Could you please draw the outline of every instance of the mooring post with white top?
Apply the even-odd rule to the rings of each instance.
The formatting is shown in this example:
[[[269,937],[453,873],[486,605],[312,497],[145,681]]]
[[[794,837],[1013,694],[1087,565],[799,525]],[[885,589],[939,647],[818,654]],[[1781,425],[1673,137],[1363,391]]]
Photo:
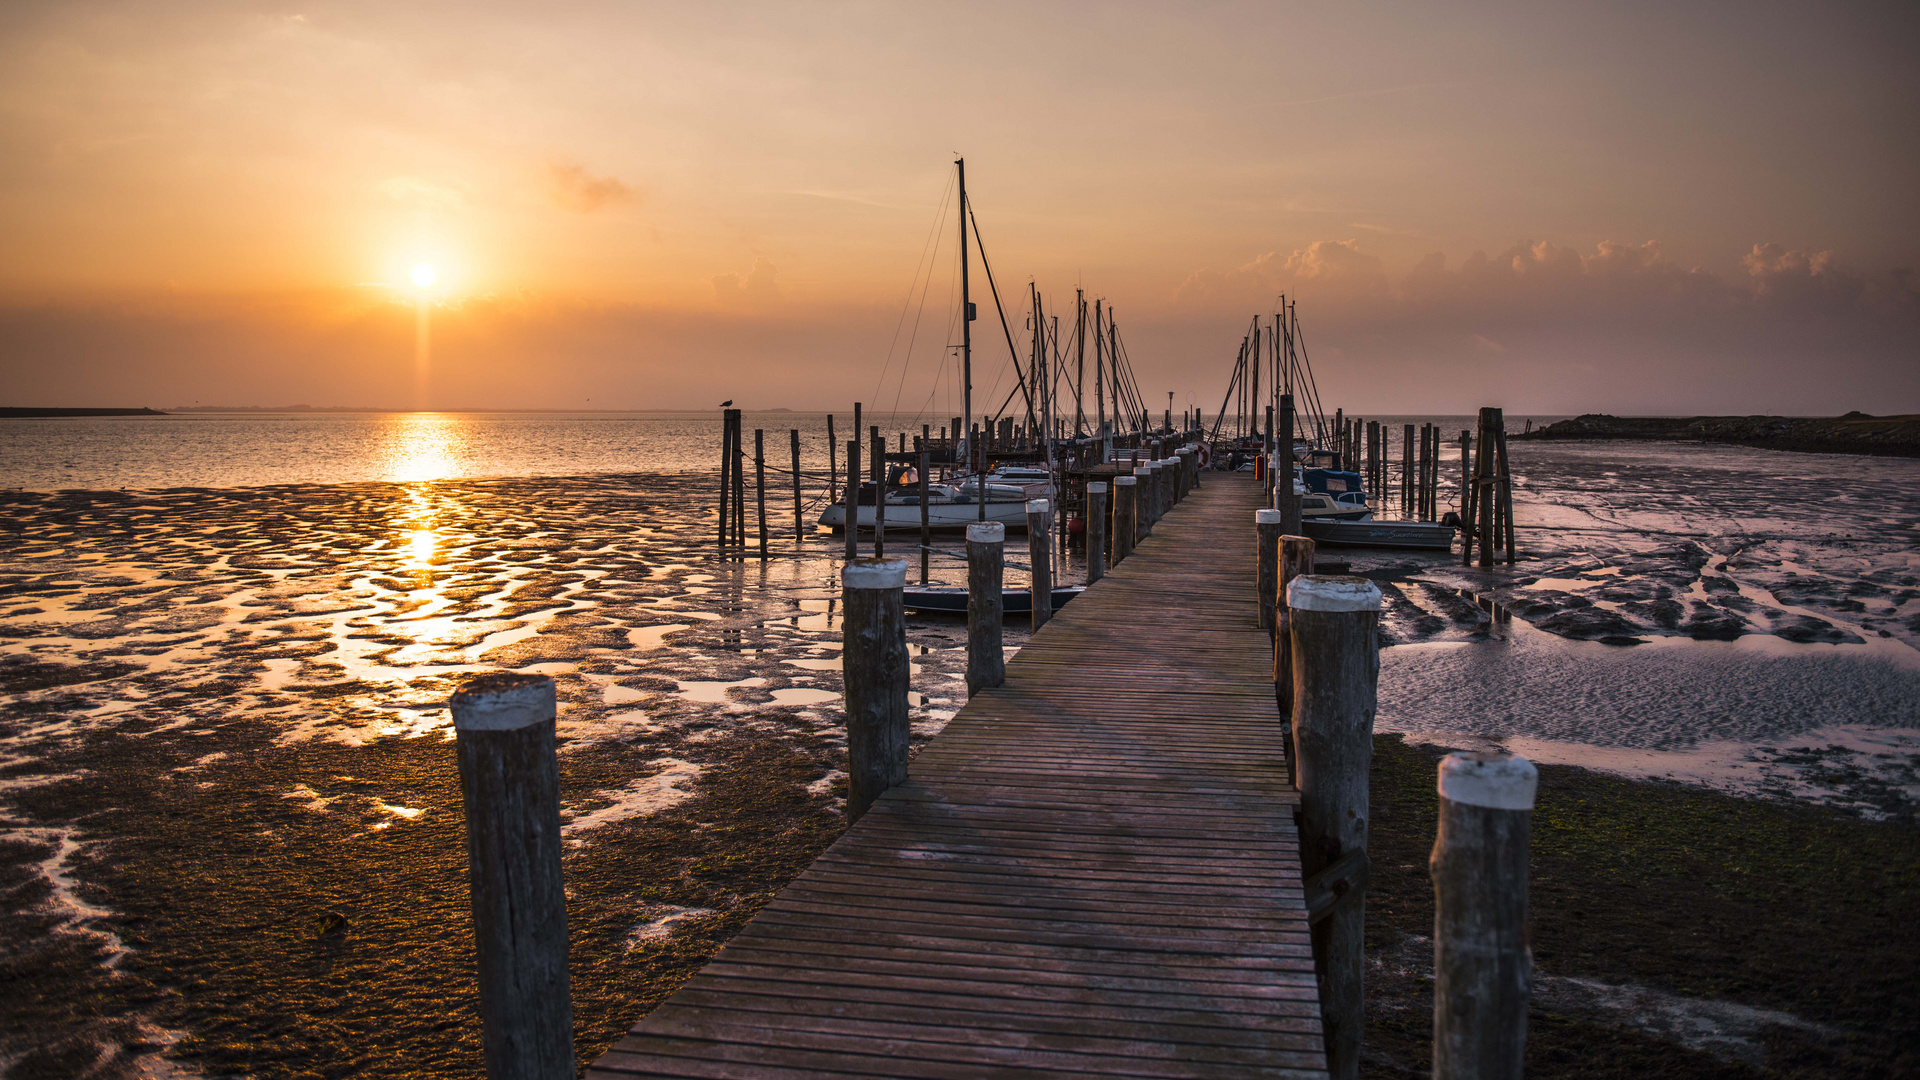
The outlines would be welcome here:
[[[1170,456],[1160,462],[1160,471],[1163,475],[1162,481],[1164,486],[1162,506],[1163,513],[1170,512],[1179,501],[1180,495],[1178,480],[1178,458]]]
[[[1085,583],[1090,585],[1096,582],[1104,575],[1107,558],[1106,548],[1108,484],[1101,482],[1089,482],[1086,487],[1087,501],[1085,558],[1086,562]]]
[[[1379,664],[1376,632],[1382,595],[1374,582],[1358,576],[1305,575],[1293,579],[1288,588],[1293,683],[1296,778],[1300,794],[1299,844],[1330,1071],[1335,1080],[1357,1079],[1364,1017],[1364,891],[1368,873],[1369,776]]]
[[[1135,535],[1130,549],[1137,546],[1140,541],[1150,534],[1152,521],[1152,469],[1144,464],[1133,468],[1133,475],[1136,482],[1134,524],[1135,522]]]
[[[473,679],[451,698],[458,766],[462,786],[476,946],[484,1060],[489,1080],[568,1080],[575,1074],[555,741],[556,695],[552,677],[502,672]]]
[[[1523,1075],[1532,964],[1528,936],[1530,818],[1537,786],[1537,771],[1529,761],[1502,752],[1454,753],[1443,759],[1438,769],[1439,825],[1430,864],[1436,903],[1434,942],[1435,970],[1432,1074],[1435,1080],[1519,1080]]]
[[[1046,499],[1034,499],[1025,504],[1029,541],[1032,600],[1032,629],[1036,631],[1050,619],[1052,612],[1052,585],[1050,535],[1051,503]]]
[[[910,732],[908,700],[910,665],[904,633],[903,591],[908,563],[901,557],[859,558],[843,566],[843,675],[847,729],[849,790],[846,803],[849,823],[857,821],[884,791],[905,781]]]
[[[1138,495],[1138,477],[1133,475],[1120,475],[1114,479],[1113,544],[1112,564],[1116,566],[1131,553],[1137,537]]]
[[[968,567],[968,656],[966,681],[969,698],[982,689],[1000,686],[1006,681],[1003,642],[1004,601],[1003,594],[1005,525],[998,522],[980,522],[967,525],[966,540]]]
[[[1259,627],[1273,632],[1276,625],[1275,610],[1280,598],[1278,587],[1279,552],[1282,533],[1281,514],[1278,510],[1261,509],[1255,511],[1256,537],[1256,587]]]

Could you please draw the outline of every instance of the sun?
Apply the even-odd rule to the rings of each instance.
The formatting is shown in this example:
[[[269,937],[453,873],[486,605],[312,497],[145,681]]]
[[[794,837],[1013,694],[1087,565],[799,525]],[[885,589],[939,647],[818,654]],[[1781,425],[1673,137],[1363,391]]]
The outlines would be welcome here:
[[[437,279],[436,269],[432,265],[423,262],[414,266],[410,273],[411,280],[418,287],[422,289],[430,288]]]

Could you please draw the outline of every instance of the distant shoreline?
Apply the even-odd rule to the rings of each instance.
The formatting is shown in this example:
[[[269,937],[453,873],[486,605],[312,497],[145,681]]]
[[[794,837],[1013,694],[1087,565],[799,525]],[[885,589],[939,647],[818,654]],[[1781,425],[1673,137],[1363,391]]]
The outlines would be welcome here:
[[[165,416],[169,413],[149,408],[50,408],[28,407],[0,407],[0,418],[40,418],[126,416]]]
[[[1605,414],[1586,414],[1526,433],[1510,433],[1509,439],[1554,441],[1593,440],[1704,441],[1797,452],[1862,454],[1875,456],[1920,457],[1920,413],[1880,417],[1853,411],[1843,416],[1830,418],[1767,416],[1705,416],[1682,418],[1619,417]]]

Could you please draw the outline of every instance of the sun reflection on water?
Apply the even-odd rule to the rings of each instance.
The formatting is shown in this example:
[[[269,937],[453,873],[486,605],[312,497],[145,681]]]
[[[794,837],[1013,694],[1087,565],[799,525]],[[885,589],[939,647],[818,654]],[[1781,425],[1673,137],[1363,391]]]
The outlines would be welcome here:
[[[401,482],[416,482],[449,478],[461,474],[460,459],[465,456],[465,434],[461,417],[441,413],[410,413],[394,415],[386,438],[384,479]]]

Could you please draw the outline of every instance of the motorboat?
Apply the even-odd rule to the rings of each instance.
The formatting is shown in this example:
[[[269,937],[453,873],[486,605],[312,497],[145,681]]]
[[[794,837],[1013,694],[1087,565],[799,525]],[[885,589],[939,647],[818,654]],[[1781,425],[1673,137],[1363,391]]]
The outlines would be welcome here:
[[[1025,530],[1026,524],[1025,502],[1031,497],[1023,486],[988,484],[984,520],[977,499],[978,484],[971,481],[959,484],[928,484],[926,514],[929,529],[948,531],[959,530],[983,520],[1005,525],[1009,530]],[[886,497],[885,527],[890,530],[917,530],[921,523],[921,493],[917,483],[892,487]],[[856,529],[872,531],[877,517],[873,483],[863,483],[856,497]],[[842,533],[846,524],[846,506],[842,501],[824,507],[816,523]]]
[[[1303,516],[1301,528],[1304,534],[1315,541],[1316,545],[1446,551],[1452,546],[1456,530],[1455,526],[1443,523],[1312,518]]]
[[[968,588],[953,586],[919,586],[909,585],[904,589],[903,604],[906,610],[927,613],[965,614],[968,607]],[[1032,588],[1004,587],[1002,597],[1003,612],[1007,614],[1031,615],[1032,610]],[[1065,604],[1085,591],[1085,586],[1070,586],[1052,589],[1053,610],[1057,611]]]

